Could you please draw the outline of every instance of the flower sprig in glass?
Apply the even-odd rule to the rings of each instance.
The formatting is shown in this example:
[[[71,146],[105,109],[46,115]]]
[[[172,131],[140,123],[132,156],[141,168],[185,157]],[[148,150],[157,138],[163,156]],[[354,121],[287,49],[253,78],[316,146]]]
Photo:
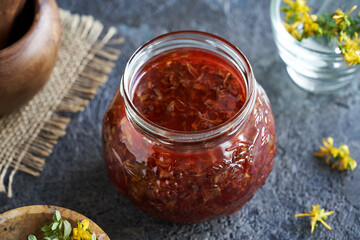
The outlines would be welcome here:
[[[313,36],[318,38],[323,37],[328,41],[335,40],[342,54],[348,65],[360,65],[360,40],[358,35],[360,31],[360,12],[354,17],[350,15],[357,7],[355,4],[348,12],[344,13],[341,9],[337,9],[335,13],[317,14],[319,15],[312,14],[312,10],[307,4],[307,0],[298,0],[294,1],[290,0],[283,0],[287,5],[281,8],[281,11],[285,12],[285,20],[283,24],[288,32],[298,41],[302,41],[302,39],[308,38]]]

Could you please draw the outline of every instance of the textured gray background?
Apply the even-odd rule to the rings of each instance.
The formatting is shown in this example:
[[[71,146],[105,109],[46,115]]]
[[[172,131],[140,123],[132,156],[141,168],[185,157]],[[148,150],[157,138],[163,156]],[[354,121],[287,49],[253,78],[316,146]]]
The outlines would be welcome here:
[[[122,239],[360,239],[360,166],[353,172],[339,172],[328,167],[320,160],[312,157],[323,137],[334,136],[336,144],[345,143],[350,146],[352,158],[360,160],[360,86],[359,77],[347,88],[332,94],[322,95],[309,94],[296,87],[290,80],[283,63],[279,57],[272,38],[269,13],[269,0],[162,0],[59,0],[58,4],[63,8],[82,14],[89,14],[100,20],[108,27],[113,25],[118,29],[119,35],[126,38],[126,42],[121,46],[122,54],[107,84],[100,89],[97,95],[84,112],[73,115],[73,120],[69,125],[66,135],[60,140],[53,153],[47,160],[45,168],[40,177],[36,178],[20,172],[15,176],[14,195],[13,199],[7,199],[4,194],[0,194],[0,213],[21,206],[35,204],[50,204],[66,207],[77,211],[96,221],[108,234],[113,240]],[[252,65],[258,82],[264,87],[271,101],[276,121],[278,140],[278,152],[273,170],[266,183],[240,211],[230,216],[195,225],[176,225],[152,218],[139,210],[117,192],[108,179],[103,163],[101,145],[101,120],[107,106],[114,94],[127,61],[136,48],[157,35],[172,31],[185,29],[202,30],[222,36],[236,45],[245,53]],[[309,218],[294,219],[293,214],[312,209],[311,204],[318,204],[336,212],[326,221],[334,228],[330,232],[322,226],[316,228],[314,234],[310,234]]]

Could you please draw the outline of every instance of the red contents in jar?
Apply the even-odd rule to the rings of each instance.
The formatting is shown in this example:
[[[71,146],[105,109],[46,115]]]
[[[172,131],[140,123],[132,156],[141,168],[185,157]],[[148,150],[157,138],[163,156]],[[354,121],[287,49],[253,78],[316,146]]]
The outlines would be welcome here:
[[[255,83],[256,91],[255,103],[244,125],[237,132],[201,142],[194,145],[183,143],[166,144],[146,134],[131,122],[126,114],[124,100],[118,90],[104,117],[103,129],[104,159],[110,178],[119,191],[129,198],[139,208],[152,215],[169,221],[181,223],[191,223],[231,214],[241,208],[254,194],[257,189],[263,185],[272,168],[276,147],[275,125],[269,101],[261,86]],[[156,124],[169,129],[181,131],[210,131],[214,127],[227,121],[241,109],[247,94],[242,77],[232,65],[222,58],[211,53],[199,50],[180,50],[170,53],[166,53],[149,60],[140,70],[132,92],[133,103],[143,116]]]
[[[203,51],[195,50],[183,50],[164,54],[154,58],[145,65],[141,70],[138,78],[132,100],[135,106],[144,117],[156,124],[169,129],[181,131],[199,131],[211,128],[225,122],[232,117],[240,110],[244,103],[246,92],[243,79],[237,70],[224,59],[218,56]]]

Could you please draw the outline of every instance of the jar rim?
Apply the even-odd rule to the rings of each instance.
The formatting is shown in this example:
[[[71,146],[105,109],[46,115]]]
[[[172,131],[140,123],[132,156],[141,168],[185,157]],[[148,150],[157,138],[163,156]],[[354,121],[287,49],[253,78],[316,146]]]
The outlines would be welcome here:
[[[149,41],[136,50],[126,65],[120,85],[120,91],[125,103],[125,109],[130,121],[137,125],[141,129],[150,135],[163,142],[174,142],[189,143],[202,142],[206,140],[215,138],[226,133],[231,133],[244,125],[252,110],[255,102],[256,94],[256,83],[250,63],[245,56],[236,46],[224,39],[216,35],[205,32],[197,31],[178,31],[164,34],[157,37]],[[151,58],[166,50],[170,49],[175,50],[181,48],[185,41],[188,44],[200,44],[197,48],[201,49],[199,46],[208,47],[212,48],[212,50],[216,49],[232,58],[232,63],[237,64],[237,68],[242,76],[246,89],[246,98],[243,106],[234,116],[223,123],[208,129],[200,131],[181,131],[169,129],[156,124],[149,120],[140,113],[132,102],[130,91],[131,83],[135,81],[139,68]],[[149,56],[150,51],[154,54]],[[146,61],[142,58],[148,58]]]

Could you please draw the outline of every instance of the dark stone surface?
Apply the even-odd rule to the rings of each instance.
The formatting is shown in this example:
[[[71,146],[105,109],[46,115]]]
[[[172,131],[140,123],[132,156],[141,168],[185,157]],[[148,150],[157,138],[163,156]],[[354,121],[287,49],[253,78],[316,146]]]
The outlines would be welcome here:
[[[359,77],[348,87],[334,93],[323,95],[316,95],[305,92],[298,88],[291,82],[284,65],[278,55],[272,37],[269,13],[269,0],[211,0],[205,1],[181,0],[101,0],[59,0],[58,4],[63,8],[82,14],[89,14],[100,20],[107,26],[115,26],[126,41],[121,47],[122,53],[110,78],[84,112],[75,115],[67,130],[67,135],[61,139],[48,159],[41,176],[36,178],[20,172],[15,176],[14,197],[8,200],[4,194],[0,194],[0,213],[20,206],[36,204],[49,204],[61,206],[75,210],[91,218],[107,232],[111,239],[292,239],[360,239],[360,166],[353,172],[339,172],[330,168],[313,156],[323,137],[333,136],[337,145],[341,143],[348,143],[353,158],[360,160],[360,86]],[[230,216],[195,225],[176,225],[152,218],[139,210],[117,192],[108,179],[103,163],[101,145],[101,120],[106,108],[113,96],[127,61],[136,48],[157,35],[172,31],[186,29],[201,30],[219,35],[235,44],[245,53],[252,65],[257,80],[267,92],[271,101],[277,125],[278,143],[278,152],[273,170],[266,183],[240,211]],[[294,214],[311,210],[311,204],[317,204],[336,212],[326,221],[334,228],[330,232],[320,225],[311,236],[309,219],[305,218],[294,219]]]

